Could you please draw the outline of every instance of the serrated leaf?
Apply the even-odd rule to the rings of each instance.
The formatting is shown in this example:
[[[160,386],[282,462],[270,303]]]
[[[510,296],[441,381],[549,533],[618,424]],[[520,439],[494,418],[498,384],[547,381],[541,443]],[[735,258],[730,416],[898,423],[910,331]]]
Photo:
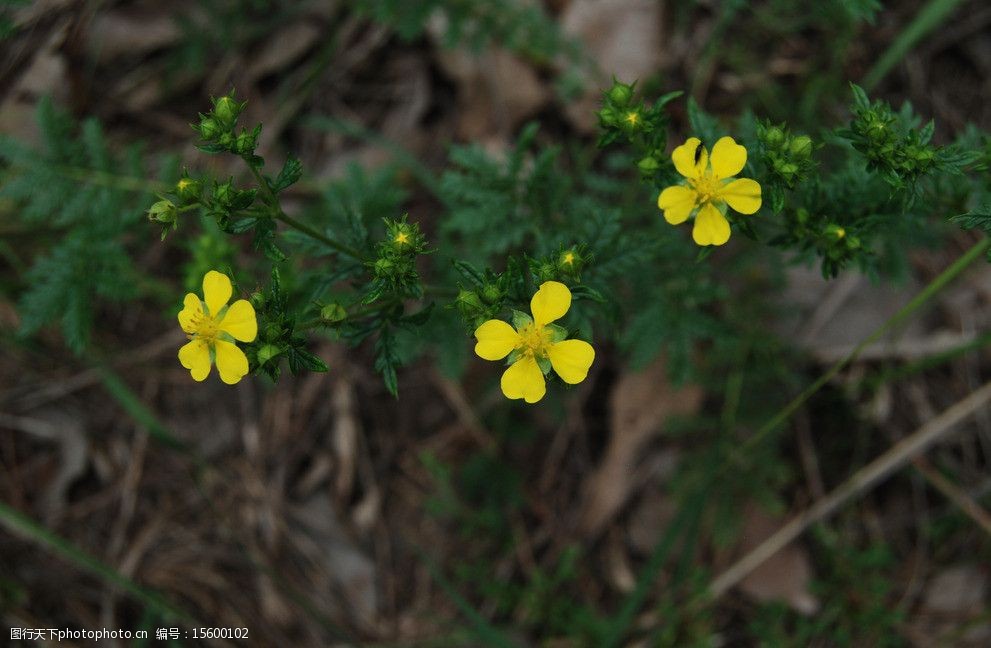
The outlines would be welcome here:
[[[302,163],[296,158],[290,155],[286,160],[280,173],[271,184],[272,190],[276,193],[280,192],[297,182],[300,178],[302,174]]]

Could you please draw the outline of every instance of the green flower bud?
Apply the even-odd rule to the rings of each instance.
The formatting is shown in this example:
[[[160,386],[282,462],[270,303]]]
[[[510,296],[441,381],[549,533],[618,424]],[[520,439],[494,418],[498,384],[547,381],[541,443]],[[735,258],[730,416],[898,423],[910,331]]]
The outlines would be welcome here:
[[[250,296],[249,300],[252,305],[256,310],[260,310],[264,308],[266,303],[266,299],[264,294],[260,291],[256,291]]]
[[[554,264],[547,262],[543,262],[538,265],[537,272],[538,277],[541,282],[553,280],[557,274],[557,270]]]
[[[202,139],[208,141],[214,140],[223,130],[216,120],[208,116],[203,116],[197,129],[199,132]]]
[[[266,344],[259,349],[257,353],[257,359],[260,364],[264,364],[281,353],[281,350],[278,346],[270,344]]]
[[[807,136],[802,135],[792,139],[789,145],[790,152],[795,158],[802,161],[811,159],[811,157],[813,146],[812,140]]]
[[[147,211],[149,220],[166,224],[176,224],[178,212],[175,204],[171,201],[167,199],[162,199],[152,205]]]
[[[214,194],[215,200],[223,205],[230,205],[236,195],[236,191],[233,186],[232,182],[229,181],[224,183],[219,184],[215,187]]]
[[[827,235],[833,238],[838,241],[844,239],[846,236],[846,231],[843,227],[834,224],[830,224],[826,229]]]
[[[808,211],[804,208],[799,208],[796,212],[796,219],[798,223],[803,224],[807,223],[810,215]]]
[[[792,177],[797,173],[799,169],[797,165],[793,163],[789,162],[785,162],[779,166],[778,171],[784,176],[788,178]]]
[[[238,117],[246,104],[235,102],[232,96],[224,96],[215,101],[213,113],[223,128],[228,129],[233,127]]]
[[[481,290],[481,296],[486,304],[496,304],[502,299],[503,293],[499,286],[491,283],[486,283]]]
[[[185,203],[192,203],[199,199],[202,192],[202,186],[200,182],[191,178],[185,173],[176,184],[175,191],[176,195]]]
[[[464,290],[460,290],[455,300],[456,305],[461,313],[466,316],[471,316],[483,311],[484,307],[477,293],[473,291]]]
[[[220,145],[229,150],[235,150],[236,139],[233,133],[229,132],[223,132],[217,139],[217,141]]]
[[[619,107],[624,107],[628,104],[632,97],[633,93],[632,85],[614,82],[614,84],[608,92],[608,96],[609,100]]]
[[[332,322],[339,322],[344,320],[347,316],[345,308],[341,305],[337,303],[333,303],[322,306],[320,313],[320,318],[325,321]]]
[[[374,272],[377,277],[387,277],[393,275],[395,268],[395,264],[392,260],[385,258],[379,258],[374,264]]]
[[[653,175],[660,168],[660,164],[657,159],[651,156],[648,156],[641,159],[637,164],[638,168],[643,175],[648,176]]]
[[[616,112],[612,107],[607,106],[604,107],[597,113],[601,124],[606,127],[612,126],[616,126],[618,121]]]
[[[574,250],[570,249],[561,253],[558,259],[558,269],[560,272],[574,274],[578,273],[581,269],[584,261],[579,253]]]
[[[785,134],[778,126],[771,126],[764,131],[763,136],[763,143],[769,148],[778,148],[785,142]]]
[[[248,154],[253,153],[256,146],[256,138],[253,132],[244,130],[239,134],[237,135],[235,143],[235,152],[239,154]]]

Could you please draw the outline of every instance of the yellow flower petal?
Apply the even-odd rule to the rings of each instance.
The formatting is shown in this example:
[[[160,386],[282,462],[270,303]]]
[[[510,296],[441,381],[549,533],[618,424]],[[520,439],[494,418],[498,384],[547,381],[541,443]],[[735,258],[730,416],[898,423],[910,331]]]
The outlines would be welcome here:
[[[183,308],[178,314],[178,319],[180,326],[184,332],[191,334],[197,332],[193,321],[200,319],[203,315],[203,311],[201,302],[198,296],[193,293],[187,293],[184,299]]]
[[[235,302],[229,307],[219,325],[219,330],[228,333],[237,340],[245,342],[252,342],[257,337],[257,323],[255,311],[251,303],[242,299]]]
[[[590,367],[594,361],[595,353],[593,347],[587,342],[580,340],[566,340],[549,346],[548,355],[554,370],[566,383],[575,384],[582,382],[586,377]]]
[[[537,363],[532,356],[524,356],[509,367],[504,373],[501,379],[501,387],[505,396],[510,399],[523,399],[528,403],[534,403],[538,401],[545,395],[546,389],[544,377]]]
[[[178,358],[182,366],[190,370],[192,378],[197,381],[203,381],[210,374],[211,363],[209,347],[206,341],[199,339],[194,339],[181,347],[178,352]]]
[[[723,245],[730,238],[730,226],[727,220],[720,211],[710,204],[706,204],[699,210],[692,233],[694,241],[700,246],[713,245]]]
[[[738,145],[732,137],[726,136],[719,139],[713,148],[710,161],[713,173],[716,178],[723,179],[733,177],[742,170],[746,163],[747,157],[747,151],[745,147]]]
[[[554,281],[549,281],[543,283],[531,299],[531,310],[535,324],[540,328],[564,316],[570,308],[571,300],[571,292],[564,284]]]
[[[486,360],[500,360],[506,357],[521,341],[519,334],[508,323],[493,319],[485,322],[477,328],[474,334],[478,341],[475,347],[475,351],[478,356]]]
[[[204,301],[209,311],[210,316],[215,317],[223,306],[227,304],[232,294],[232,287],[230,279],[224,274],[211,269],[204,277],[203,282],[203,287]]]
[[[215,340],[215,347],[216,365],[222,381],[228,384],[237,384],[248,372],[248,360],[242,350],[234,344],[223,340]]]
[[[697,197],[697,191],[685,186],[671,186],[662,191],[658,199],[658,207],[664,211],[664,217],[667,222],[673,225],[683,223],[689,216],[695,205]]]
[[[741,178],[726,184],[721,190],[718,197],[726,201],[731,208],[742,214],[752,214],[759,210],[762,204],[761,187],[758,182],[751,179]]]
[[[691,137],[684,144],[675,148],[672,153],[672,161],[677,171],[683,176],[690,179],[697,178],[706,168],[708,153],[697,137]]]

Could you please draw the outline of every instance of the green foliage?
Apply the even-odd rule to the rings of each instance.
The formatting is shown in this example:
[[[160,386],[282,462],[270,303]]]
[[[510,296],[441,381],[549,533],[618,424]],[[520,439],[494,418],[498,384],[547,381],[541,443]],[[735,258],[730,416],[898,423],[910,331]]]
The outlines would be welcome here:
[[[122,302],[137,296],[139,280],[122,237],[141,222],[141,213],[153,184],[141,179],[146,177],[138,145],[130,147],[124,155],[113,154],[98,123],[90,119],[79,125],[44,99],[39,105],[38,120],[43,142],[34,148],[7,137],[0,137],[0,160],[5,165],[0,197],[14,204],[11,220],[46,232],[46,244],[38,251],[24,279],[19,299],[23,334],[32,334],[48,324],[59,323],[67,345],[75,352],[82,352],[89,340],[98,309],[107,301]]]
[[[813,617],[803,616],[791,611],[783,604],[764,605],[750,626],[750,633],[765,646],[811,645],[824,641],[841,648],[867,645],[891,648],[910,645],[899,633],[898,629],[905,615],[892,606],[893,584],[891,576],[897,563],[890,549],[883,545],[873,545],[860,548],[845,543],[836,532],[822,526],[814,528],[816,550],[811,553],[821,562],[817,571],[821,575],[812,588],[823,606]]]
[[[443,40],[446,46],[467,45],[478,52],[494,42],[537,61],[549,63],[562,52],[574,58],[578,56],[577,46],[563,36],[556,22],[544,12],[540,4],[516,0],[493,2],[486,0],[429,0],[418,2],[408,2],[404,0],[357,0],[357,9],[375,20],[392,26],[403,39],[410,40],[420,37],[426,29],[431,17],[439,14],[444,20]]]

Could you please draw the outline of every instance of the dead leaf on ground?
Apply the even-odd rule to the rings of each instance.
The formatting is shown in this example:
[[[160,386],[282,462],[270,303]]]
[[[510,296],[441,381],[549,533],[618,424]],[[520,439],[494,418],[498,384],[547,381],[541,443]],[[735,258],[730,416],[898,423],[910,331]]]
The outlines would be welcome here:
[[[465,140],[481,139],[494,134],[509,135],[524,120],[536,114],[550,100],[550,93],[531,66],[519,57],[502,48],[492,46],[477,54],[467,48],[448,49],[439,46],[435,57],[442,68],[457,84],[459,111],[457,130],[458,137]],[[438,21],[433,21],[430,33],[438,40],[442,39],[446,26]]]
[[[599,108],[600,88],[610,83],[611,74],[624,81],[647,78],[656,73],[662,65],[662,47],[663,3],[655,0],[573,0],[561,16],[561,24],[564,32],[579,39],[584,43],[587,53],[598,68],[594,75],[585,79],[586,96],[565,105],[565,114],[577,129],[588,135],[596,130],[595,110]]]
[[[584,498],[582,528],[590,535],[597,535],[625,503],[630,493],[640,452],[646,443],[661,432],[665,421],[675,416],[687,416],[697,411],[702,401],[702,391],[698,386],[673,387],[668,380],[665,361],[661,358],[641,372],[627,374],[621,377],[613,389],[611,397],[610,439],[602,461],[588,481]]]
[[[813,615],[819,608],[819,601],[809,590],[812,573],[811,563],[805,548],[795,543],[790,543],[765,561],[740,582],[741,591],[761,602],[778,601],[784,602],[803,615]],[[752,503],[745,509],[739,555],[745,555],[758,546],[780,528],[784,521],[781,516],[773,516]]]
[[[118,58],[127,57],[137,57],[167,47],[180,39],[182,33],[174,13],[157,10],[150,7],[116,7],[110,11],[97,13],[89,27],[87,35],[87,46],[95,63],[103,64]]]

